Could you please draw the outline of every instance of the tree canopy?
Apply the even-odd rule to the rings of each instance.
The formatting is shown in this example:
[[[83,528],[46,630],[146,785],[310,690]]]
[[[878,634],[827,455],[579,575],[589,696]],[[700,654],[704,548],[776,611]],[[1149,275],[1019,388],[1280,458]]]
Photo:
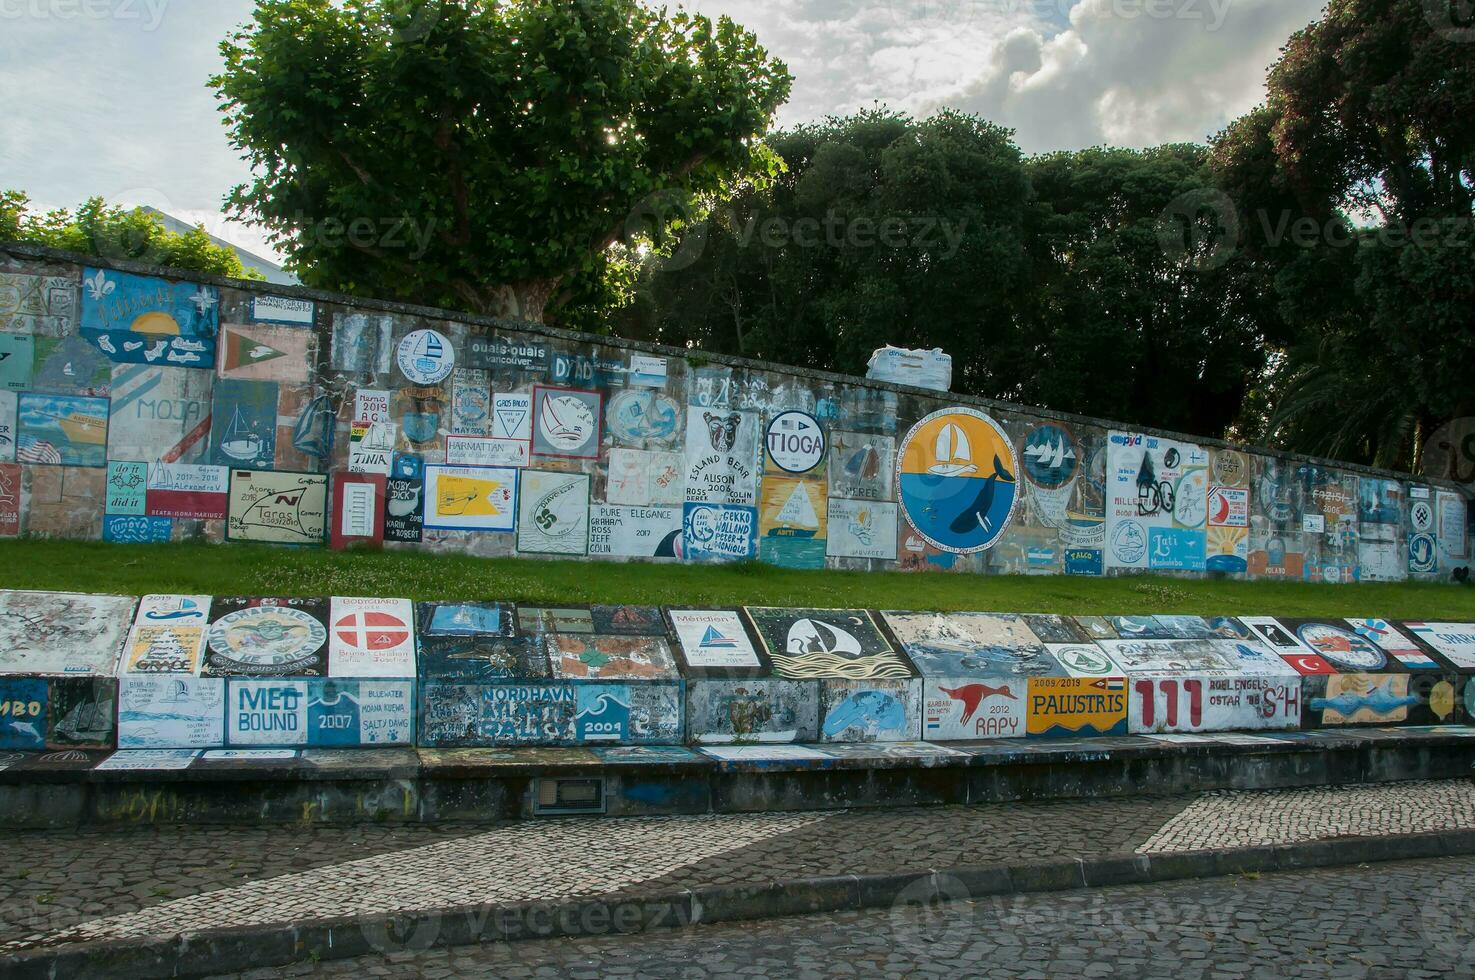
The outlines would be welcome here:
[[[222,42],[226,68],[213,80],[233,142],[253,167],[254,181],[235,190],[228,203],[240,216],[262,220],[298,275],[311,285],[538,320],[601,277],[609,245],[630,233],[660,234],[661,210],[642,206],[655,195],[719,195],[734,179],[767,175],[774,162],[759,140],[790,89],[789,71],[732,20],[653,10],[634,0],[260,0],[252,24]]]
[[[245,268],[234,250],[214,243],[201,226],[180,234],[166,229],[157,217],[141,209],[110,208],[100,196],[89,199],[75,210],[61,209],[40,213],[32,211],[28,196],[20,190],[0,191],[0,241],[16,241],[73,251],[115,260],[128,260],[177,269],[237,278],[260,279],[260,273]]]
[[[1445,420],[1475,413],[1467,379],[1475,367],[1475,244],[1472,221],[1475,186],[1475,47],[1453,34],[1422,0],[1332,0],[1322,19],[1294,35],[1269,73],[1267,103],[1233,123],[1215,139],[1213,162],[1217,181],[1242,215],[1245,248],[1261,264],[1287,338],[1243,426],[1258,438],[1290,448],[1386,465],[1413,466],[1423,440]]]

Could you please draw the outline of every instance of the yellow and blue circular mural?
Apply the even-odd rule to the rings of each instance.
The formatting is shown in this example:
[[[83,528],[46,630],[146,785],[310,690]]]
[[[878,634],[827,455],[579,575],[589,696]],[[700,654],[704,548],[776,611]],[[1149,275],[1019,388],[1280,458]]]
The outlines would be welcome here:
[[[1010,521],[1017,499],[1017,458],[1011,442],[999,423],[986,415],[970,408],[954,407],[931,413],[913,426],[904,439],[898,452],[897,483],[898,498],[907,523],[930,544],[948,553],[967,554],[988,549],[995,544]]]

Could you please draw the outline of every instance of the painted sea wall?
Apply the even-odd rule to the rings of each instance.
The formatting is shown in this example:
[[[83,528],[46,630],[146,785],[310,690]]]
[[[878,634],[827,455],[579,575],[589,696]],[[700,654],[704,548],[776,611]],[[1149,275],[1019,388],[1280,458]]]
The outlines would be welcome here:
[[[787,567],[1083,575],[1147,572],[1337,582],[1445,579],[1471,561],[1465,499],[1459,488],[1392,473],[850,377],[299,289],[197,277],[15,245],[0,245],[0,535],[133,541],[251,541],[303,546],[413,548],[474,554],[681,562],[763,561]]]
[[[721,756],[793,752],[796,745],[950,743],[984,740],[1137,735],[1190,742],[1200,733],[1235,731],[1250,745],[1267,732],[1398,726],[1464,725],[1475,719],[1475,624],[1322,618],[1064,615],[753,607],[679,610],[637,606],[537,607],[482,601],[413,602],[402,598],[149,595],[144,597],[0,591],[0,770],[33,752],[222,750],[251,756],[303,749],[417,746],[431,749],[693,745]]]

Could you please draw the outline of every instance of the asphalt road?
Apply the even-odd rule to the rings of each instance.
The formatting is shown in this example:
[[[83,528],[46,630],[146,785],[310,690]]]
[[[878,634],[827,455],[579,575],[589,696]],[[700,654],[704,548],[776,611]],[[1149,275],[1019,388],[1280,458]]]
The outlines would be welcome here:
[[[820,977],[847,976],[1156,977],[1178,979],[1205,977],[1472,977],[1475,966],[1475,857],[1068,892],[954,903],[931,908],[901,907],[588,939],[523,942],[326,962],[238,976],[497,977]]]

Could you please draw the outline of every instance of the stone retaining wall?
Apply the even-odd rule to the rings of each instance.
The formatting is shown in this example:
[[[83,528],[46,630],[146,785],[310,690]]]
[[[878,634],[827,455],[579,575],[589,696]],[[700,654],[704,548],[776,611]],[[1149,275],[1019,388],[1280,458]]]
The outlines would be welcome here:
[[[145,542],[193,539],[420,548],[474,554],[698,562],[756,559],[788,567],[1096,575],[1146,571],[1338,582],[1444,578],[1469,563],[1465,503],[1457,489],[1386,472],[861,379],[304,290],[205,277],[171,278],[165,271],[16,245],[0,246],[0,534]]]

